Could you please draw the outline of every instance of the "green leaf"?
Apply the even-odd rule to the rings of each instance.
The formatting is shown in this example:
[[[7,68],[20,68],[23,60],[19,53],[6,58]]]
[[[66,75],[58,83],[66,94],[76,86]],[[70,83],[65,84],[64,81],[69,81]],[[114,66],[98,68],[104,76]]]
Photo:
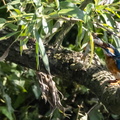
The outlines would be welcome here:
[[[95,1],[95,5],[99,5],[98,4],[100,0],[93,0]]]
[[[68,2],[62,1],[64,2],[60,2],[60,4],[61,10],[57,13],[60,15],[65,15],[66,16],[67,15],[69,17],[73,17],[74,19],[74,17],[79,19],[82,20],[83,20],[84,15],[83,11],[78,8],[75,4]]]
[[[41,0],[33,0],[33,2],[37,5],[35,6],[40,6],[41,4]]]
[[[90,40],[91,53],[91,57],[90,62],[91,63],[94,56],[94,40],[91,32],[89,32]]]
[[[40,99],[39,98],[41,94],[41,92],[39,88],[37,87],[39,86],[34,85],[33,84],[32,89],[36,98],[36,99]]]
[[[50,72],[49,63],[47,54],[46,54],[44,46],[41,38],[37,30],[35,29],[33,29],[33,33],[36,40],[36,42],[39,46],[39,51],[44,64],[46,69],[48,72],[49,74]]]
[[[82,27],[82,22],[80,21],[77,23],[78,27],[78,32],[76,40],[76,44],[79,46],[81,46],[81,40],[83,39],[84,33]]]
[[[42,18],[42,23],[43,29],[46,35],[47,33],[48,35],[49,30],[48,26],[47,21],[43,16]]]
[[[25,47],[28,41],[28,40],[27,36],[26,38],[22,40],[21,38],[20,43],[20,54],[22,55],[23,50],[26,49]]]
[[[8,3],[8,4],[13,5],[20,4],[20,0],[15,0],[13,1]]]
[[[7,105],[8,111],[12,114],[14,110],[12,107],[11,103],[11,99],[8,94],[4,94],[3,96],[5,100]]]
[[[37,69],[39,69],[39,45],[37,41],[35,45],[36,55],[36,59]]]
[[[86,7],[85,10],[87,13],[88,14],[93,11],[94,7],[94,4],[93,3],[89,3]]]
[[[7,23],[5,26],[9,27],[11,30],[17,31],[18,27],[19,26],[11,23]]]
[[[86,22],[86,28],[87,30],[92,32],[93,30],[93,22],[92,18],[88,15],[86,14],[84,18],[85,24]]]
[[[6,21],[6,19],[2,18],[0,18],[0,29],[5,25]]]
[[[100,105],[99,104],[95,104],[97,105],[93,106],[93,109],[90,110],[88,114],[89,118],[89,120],[104,120],[103,116],[101,112],[99,110]]]
[[[5,40],[16,34],[20,32],[21,31],[15,31],[17,32],[13,32],[6,35],[0,38],[0,41]]]
[[[115,21],[112,17],[112,15],[106,13],[102,14],[102,15],[107,25],[114,28],[116,26]]]
[[[55,0],[56,5],[58,10],[60,9],[60,5],[59,0]]]
[[[5,115],[9,120],[13,120],[13,118],[11,114],[8,110],[7,107],[3,106],[0,106],[0,109],[1,113]]]
[[[12,113],[13,115],[14,110],[11,103],[11,99],[8,94],[3,93],[5,94],[3,96],[4,98],[7,106],[7,112],[5,109],[4,110],[4,111],[1,111],[7,116],[8,116],[10,120],[13,120]],[[3,112],[5,112],[6,111],[6,113]]]
[[[120,38],[118,36],[112,35],[112,39],[113,38],[115,43],[118,50],[120,51]]]
[[[1,6],[0,9],[2,9],[6,8],[7,5],[3,5],[5,6]]]

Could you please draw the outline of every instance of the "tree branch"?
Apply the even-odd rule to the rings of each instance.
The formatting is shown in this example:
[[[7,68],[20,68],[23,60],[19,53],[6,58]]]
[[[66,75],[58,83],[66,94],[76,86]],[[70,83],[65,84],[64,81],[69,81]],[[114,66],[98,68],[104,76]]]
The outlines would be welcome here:
[[[62,78],[62,80],[68,79],[72,81],[75,81],[87,87],[96,94],[96,95],[99,99],[106,107],[109,111],[115,114],[120,114],[120,89],[119,85],[117,86],[111,85],[109,82],[109,80],[113,79],[113,77],[100,62],[98,57],[95,55],[90,66],[89,65],[90,56],[88,55],[85,60],[82,60],[82,54],[81,52],[77,52],[71,51],[61,48],[59,48],[57,52],[54,55],[54,48],[46,46],[46,50],[48,55],[50,64],[51,72],[52,75],[56,75],[58,77]],[[28,47],[29,49],[24,51],[22,56],[20,56],[19,47],[19,43],[15,43],[10,49],[10,51],[8,57],[5,59],[7,60],[21,65],[32,69],[36,69],[36,64],[34,46],[34,42],[30,41],[32,42],[28,43]],[[12,38],[2,41],[0,41],[0,57],[5,51],[14,40],[14,38]],[[41,64],[41,71],[45,73],[45,69],[43,64]],[[0,37],[4,35],[5,34],[0,33]]]

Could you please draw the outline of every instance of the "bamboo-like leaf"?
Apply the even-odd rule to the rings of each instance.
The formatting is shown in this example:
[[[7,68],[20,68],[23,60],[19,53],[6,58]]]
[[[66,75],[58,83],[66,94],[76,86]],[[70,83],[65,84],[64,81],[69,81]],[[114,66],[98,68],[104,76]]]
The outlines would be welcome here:
[[[15,0],[13,1],[8,3],[8,4],[13,5],[20,4],[20,0]]]
[[[49,74],[50,72],[49,63],[47,54],[46,54],[44,46],[41,38],[37,30],[35,29],[34,28],[33,33],[37,43],[35,43],[39,45],[39,51],[44,64],[46,69],[48,72]]]
[[[54,25],[52,29],[52,33],[58,32],[57,31],[61,26],[62,28],[62,26],[64,22],[64,20],[62,19],[58,19]]]
[[[43,29],[46,35],[47,33],[48,35],[49,30],[48,26],[47,21],[43,16],[42,18],[42,23]]]
[[[105,13],[103,14],[102,15],[107,25],[111,27],[115,27],[115,25],[116,25],[114,20],[110,14]]]
[[[0,106],[0,112],[6,116],[9,120],[13,120],[13,118],[11,114],[8,110],[6,106]]]
[[[2,18],[0,18],[0,29],[5,25],[6,21],[6,19]]]
[[[91,57],[90,62],[91,63],[94,56],[94,40],[91,32],[89,32],[90,40],[91,53]]]
[[[41,4],[41,0],[33,0],[33,2],[37,5],[35,6],[40,6]]]
[[[63,15],[67,16],[66,15],[69,17],[77,18],[81,20],[83,20],[84,15],[83,11],[79,9],[76,5],[70,2],[63,1],[61,2],[60,3],[61,10],[58,12],[58,14]]]
[[[60,9],[60,5],[59,0],[55,0],[56,5],[58,10]]]
[[[0,7],[0,9],[2,9],[6,8],[7,5],[4,5]]]
[[[16,34],[20,32],[21,31],[15,31],[17,32],[13,32],[6,35],[0,38],[0,41],[5,40]]]
[[[37,41],[36,42],[35,46],[36,54],[36,59],[37,69],[39,69],[39,45]]]
[[[21,37],[20,44],[20,54],[22,57],[23,50],[27,49],[26,45],[28,41],[28,40],[27,36],[26,38],[22,37],[24,38]]]
[[[5,100],[7,105],[8,111],[10,114],[8,114],[12,117],[11,118],[10,120],[13,120],[12,114],[14,111],[14,110],[11,103],[11,99],[8,94],[4,94],[3,96]]]
[[[77,25],[78,25],[78,32],[77,36],[76,43],[78,46],[81,46],[81,41],[83,37],[82,34],[83,36],[82,26],[82,22],[80,20]]]
[[[120,51],[120,38],[118,36],[112,35],[112,39],[113,38],[115,43],[118,50]]]

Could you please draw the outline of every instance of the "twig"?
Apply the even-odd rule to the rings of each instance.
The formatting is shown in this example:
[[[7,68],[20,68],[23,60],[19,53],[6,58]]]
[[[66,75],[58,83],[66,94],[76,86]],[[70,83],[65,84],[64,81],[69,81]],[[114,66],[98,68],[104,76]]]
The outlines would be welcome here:
[[[95,22],[94,24],[95,24],[105,29],[106,29],[109,34],[112,34],[119,37],[120,38],[120,36],[119,36],[114,32],[112,31],[100,24]]]

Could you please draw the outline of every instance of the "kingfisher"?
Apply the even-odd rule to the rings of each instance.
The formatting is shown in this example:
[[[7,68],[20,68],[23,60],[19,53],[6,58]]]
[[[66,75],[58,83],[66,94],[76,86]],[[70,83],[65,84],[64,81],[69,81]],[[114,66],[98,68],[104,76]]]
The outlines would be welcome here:
[[[94,39],[94,41],[95,45],[96,45],[101,48],[102,48],[105,55],[105,59],[106,65],[108,69],[113,75],[115,77],[116,81],[119,80],[120,80],[120,53],[112,44],[103,42],[101,39],[97,38],[98,39]]]

